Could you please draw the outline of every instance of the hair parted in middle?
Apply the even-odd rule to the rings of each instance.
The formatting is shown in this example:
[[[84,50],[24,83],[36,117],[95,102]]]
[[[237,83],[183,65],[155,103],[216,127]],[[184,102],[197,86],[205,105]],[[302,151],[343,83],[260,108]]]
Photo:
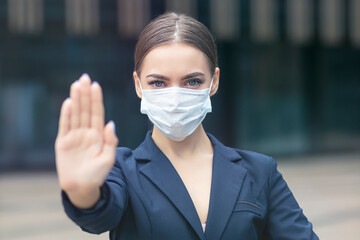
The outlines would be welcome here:
[[[207,59],[210,73],[213,74],[218,64],[217,57],[217,51],[214,38],[208,28],[198,21],[193,18],[186,15],[173,12],[169,12],[159,16],[150,22],[143,30],[140,35],[136,46],[134,59],[135,61],[135,70],[139,76],[140,74],[140,70],[145,56],[153,49],[162,45],[176,43],[184,43],[196,48],[203,52]]]

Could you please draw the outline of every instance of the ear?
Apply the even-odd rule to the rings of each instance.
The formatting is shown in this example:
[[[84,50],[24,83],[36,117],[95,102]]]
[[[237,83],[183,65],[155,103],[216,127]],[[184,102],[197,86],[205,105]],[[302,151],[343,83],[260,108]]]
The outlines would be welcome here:
[[[139,78],[135,70],[133,73],[133,75],[134,83],[137,96],[141,99],[142,97],[142,92],[140,87]]]
[[[213,96],[217,91],[219,86],[220,70],[218,67],[216,67],[215,72],[213,78],[213,82],[212,87],[210,91],[210,96]]]

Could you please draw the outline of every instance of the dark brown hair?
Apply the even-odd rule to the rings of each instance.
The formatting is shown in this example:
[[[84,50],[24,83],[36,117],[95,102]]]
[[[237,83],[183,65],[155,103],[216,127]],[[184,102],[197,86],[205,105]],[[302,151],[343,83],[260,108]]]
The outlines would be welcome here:
[[[140,70],[145,56],[153,49],[162,45],[174,43],[185,43],[198,49],[204,53],[207,58],[210,71],[212,74],[217,66],[217,51],[215,41],[211,33],[203,24],[191,17],[185,15],[172,12],[170,12],[159,16],[150,22],[143,30],[140,35],[136,46],[134,59],[135,61],[135,70],[140,76]]]

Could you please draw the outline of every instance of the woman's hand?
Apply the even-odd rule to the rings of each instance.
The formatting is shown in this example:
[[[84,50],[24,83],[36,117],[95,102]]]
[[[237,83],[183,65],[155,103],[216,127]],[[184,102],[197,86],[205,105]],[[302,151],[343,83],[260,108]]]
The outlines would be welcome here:
[[[97,82],[92,83],[88,75],[84,74],[80,79],[72,84],[70,90],[70,98],[66,99],[62,105],[59,123],[59,129],[55,144],[56,164],[60,187],[65,191],[73,204],[80,208],[89,208],[96,204],[100,197],[100,189],[113,165],[115,160],[115,153],[118,140],[115,133],[115,125],[111,121],[104,127],[104,110],[101,86]]]

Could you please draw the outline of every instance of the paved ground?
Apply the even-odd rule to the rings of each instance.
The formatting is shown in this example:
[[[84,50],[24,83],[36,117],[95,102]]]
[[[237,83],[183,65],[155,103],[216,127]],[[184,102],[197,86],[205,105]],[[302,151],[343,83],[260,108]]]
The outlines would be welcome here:
[[[321,239],[332,240],[356,240],[360,239],[360,152],[359,154],[310,157],[294,159],[279,159],[279,168],[309,219],[313,222],[315,230]],[[55,173],[37,173],[15,174],[1,174],[0,179],[0,239],[13,240],[55,240],[74,239],[78,240],[107,239],[108,235],[104,234],[98,236],[84,233],[65,216],[60,201],[59,190]]]

